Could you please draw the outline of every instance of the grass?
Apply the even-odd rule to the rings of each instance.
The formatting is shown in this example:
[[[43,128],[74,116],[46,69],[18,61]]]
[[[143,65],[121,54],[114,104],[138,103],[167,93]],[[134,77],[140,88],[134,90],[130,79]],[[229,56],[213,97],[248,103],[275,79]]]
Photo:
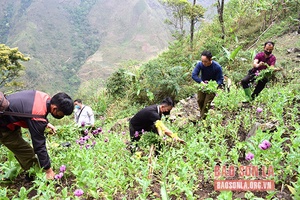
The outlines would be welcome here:
[[[152,179],[148,179],[149,171],[148,157],[149,147],[144,147],[142,156],[132,155],[126,148],[129,138],[129,134],[127,129],[115,132],[109,130],[114,122],[106,121],[98,122],[103,130],[97,137],[92,137],[81,145],[75,142],[81,138],[78,131],[73,124],[72,119],[65,119],[65,125],[59,126],[59,131],[56,136],[48,136],[47,145],[54,169],[58,175],[60,165],[66,165],[66,170],[61,180],[47,182],[41,170],[37,170],[35,181],[29,185],[19,185],[18,188],[14,188],[17,184],[14,180],[10,183],[1,183],[0,194],[6,194],[7,198],[16,199],[73,199],[75,189],[81,189],[85,192],[79,199],[193,199],[206,198],[211,199],[237,195],[239,192],[219,192],[213,190],[214,170],[215,165],[233,165],[237,167],[243,165],[272,166],[274,170],[275,191],[267,192],[246,192],[246,196],[253,197],[261,197],[267,199],[273,199],[281,191],[294,198],[299,197],[299,189],[292,194],[292,188],[299,188],[299,171],[298,164],[300,160],[299,143],[300,139],[299,128],[299,104],[300,98],[296,91],[300,88],[289,82],[284,88],[279,84],[269,85],[250,106],[240,106],[243,98],[242,90],[237,88],[228,93],[220,91],[215,99],[215,108],[210,110],[210,114],[205,121],[201,121],[194,124],[189,122],[179,129],[175,123],[165,122],[170,129],[175,131],[188,143],[183,146],[165,142],[158,157],[153,157],[152,163],[153,173]],[[21,171],[17,162],[8,152],[6,148],[1,145],[1,177],[5,176],[10,168],[17,167],[17,171]],[[264,122],[279,121],[276,129],[272,131],[265,131],[258,129],[257,134],[245,142],[245,137],[255,122]],[[262,150],[257,146],[264,140],[269,140],[273,146],[268,150]],[[251,161],[245,161],[245,154],[249,152],[253,153],[255,158]],[[71,148],[63,147],[59,144],[67,141],[71,143]],[[260,113],[256,112],[258,106],[264,110]],[[18,175],[15,180],[22,181]]]

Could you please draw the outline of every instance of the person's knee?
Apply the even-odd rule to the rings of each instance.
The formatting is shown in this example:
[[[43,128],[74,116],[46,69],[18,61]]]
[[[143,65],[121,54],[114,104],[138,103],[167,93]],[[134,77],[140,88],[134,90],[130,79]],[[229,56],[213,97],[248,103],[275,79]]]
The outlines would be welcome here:
[[[249,84],[249,83],[248,79],[245,78],[241,80],[241,84],[243,88],[247,88]]]

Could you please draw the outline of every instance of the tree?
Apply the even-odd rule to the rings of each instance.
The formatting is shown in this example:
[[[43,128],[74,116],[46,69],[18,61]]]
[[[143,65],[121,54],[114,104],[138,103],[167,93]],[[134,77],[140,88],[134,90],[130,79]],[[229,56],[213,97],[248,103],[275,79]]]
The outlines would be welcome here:
[[[218,0],[217,4],[217,8],[219,20],[221,27],[222,31],[222,35],[221,38],[224,39],[225,39],[225,28],[223,16],[224,10],[224,0]]]
[[[189,6],[187,8],[187,15],[190,20],[190,46],[192,50],[193,48],[193,43],[194,31],[196,23],[200,20],[199,19],[203,17],[204,15],[205,9],[200,5],[196,5],[196,0],[193,0],[193,4],[191,5],[190,3]]]
[[[171,14],[171,18],[165,20],[166,23],[173,26],[176,32],[172,35],[177,39],[181,39],[185,34],[185,25],[190,24],[190,32],[191,46],[192,46],[194,30],[195,25],[199,20],[199,19],[203,17],[205,10],[201,5],[196,5],[196,0],[193,0],[193,4],[192,4],[187,0],[160,0],[160,1],[168,10],[169,14]]]
[[[20,76],[20,72],[24,70],[24,66],[18,62],[21,61],[28,61],[30,57],[25,57],[22,53],[18,51],[18,48],[11,48],[3,44],[0,44],[0,78],[1,76],[0,84],[0,88],[4,87],[15,86],[20,85],[20,82],[16,81],[16,78]]]

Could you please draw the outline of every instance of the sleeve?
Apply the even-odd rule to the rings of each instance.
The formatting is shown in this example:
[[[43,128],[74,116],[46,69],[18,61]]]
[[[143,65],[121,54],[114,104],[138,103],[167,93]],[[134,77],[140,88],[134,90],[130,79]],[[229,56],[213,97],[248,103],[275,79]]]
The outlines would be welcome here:
[[[216,80],[218,84],[219,85],[223,84],[224,77],[223,76],[222,67],[219,65],[218,64],[217,71]]]
[[[50,158],[47,151],[46,146],[46,139],[44,135],[44,132],[47,125],[47,122],[45,121],[36,121],[28,118],[27,123],[31,137],[33,147],[34,151],[38,158],[39,163],[41,168],[45,169],[49,169],[51,167]]]
[[[276,58],[277,57],[273,56],[271,61],[270,66],[275,66],[276,62]]]
[[[93,110],[89,107],[88,111],[88,115],[90,119],[90,124],[93,125],[94,125],[94,121],[95,122]]]
[[[197,64],[194,69],[192,73],[192,79],[198,83],[201,83],[202,81],[200,77],[199,78],[199,74],[201,69],[201,62],[197,63]]]

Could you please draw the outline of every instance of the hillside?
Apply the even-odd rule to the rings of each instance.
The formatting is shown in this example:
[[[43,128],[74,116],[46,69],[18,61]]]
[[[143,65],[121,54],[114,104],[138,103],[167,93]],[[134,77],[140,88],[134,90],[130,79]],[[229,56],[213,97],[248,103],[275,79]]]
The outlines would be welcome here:
[[[220,28],[218,20],[206,24],[196,35],[195,49],[191,49],[187,38],[170,44],[168,49],[154,59],[142,64],[137,69],[135,65],[120,69],[109,78],[109,87],[104,90],[98,89],[96,83],[83,95],[78,91],[85,104],[91,106],[96,116],[95,130],[90,130],[86,127],[75,125],[73,116],[67,116],[60,120],[49,117],[49,122],[57,127],[56,135],[45,134],[47,147],[56,179],[52,181],[46,180],[44,169],[32,167],[29,171],[34,181],[30,182],[11,151],[0,144],[0,195],[4,200],[13,199],[123,199],[161,199],[165,200],[186,199],[209,200],[220,199],[224,200],[237,199],[276,199],[285,200],[300,199],[300,96],[299,71],[300,53],[300,35],[298,13],[300,4],[294,1],[289,1],[283,6],[281,0],[273,1],[272,8],[268,6],[271,1],[265,0],[249,1],[231,0],[226,8],[226,38],[221,40]],[[202,49],[209,49],[216,55],[214,59],[220,62],[227,74],[232,80],[230,90],[214,88],[216,95],[205,119],[199,119],[199,108],[194,95],[200,87],[195,87],[191,73]],[[169,137],[141,130],[141,139],[137,144],[135,154],[131,151],[135,144],[130,142],[128,118],[132,116],[145,106],[160,102],[162,98],[173,94],[176,104],[169,117],[162,117],[162,121],[173,134]],[[254,54],[263,50],[263,43],[269,40],[276,42],[273,52],[277,59],[276,67],[282,67],[284,71],[275,73],[256,99],[244,104],[245,96],[240,80],[252,66]],[[88,62],[101,62],[105,59],[104,52],[96,51]],[[24,140],[31,142],[30,134],[26,129],[22,129]],[[177,143],[176,136],[185,140],[185,145]],[[250,90],[254,90],[255,82],[250,85]]]
[[[0,5],[1,33],[0,42],[12,47],[18,47],[21,52],[32,57],[28,63],[23,63],[26,67],[26,88],[34,88],[53,92],[64,90],[73,92],[80,84],[80,78],[87,77],[91,78],[80,71],[89,71],[93,72],[93,77],[104,78],[117,66],[116,64],[128,59],[145,60],[153,56],[166,47],[170,38],[169,32],[163,22],[164,18],[164,13],[160,5],[155,1],[136,0],[132,1],[103,1],[99,0],[79,1],[64,1],[60,0],[46,1],[38,1],[32,0],[11,2],[7,0],[1,0]],[[97,74],[89,64],[103,59],[103,63],[95,65]]]
[[[111,1],[97,0],[54,0],[50,1],[24,0],[17,0],[13,2],[6,0],[0,0],[0,42],[12,47],[18,47],[21,52],[31,57],[31,61],[24,63],[27,72],[23,78],[26,89],[30,88],[42,90],[52,93],[59,91],[66,91],[73,94],[83,82],[94,79],[104,80],[117,68],[128,60],[145,61],[156,56],[167,47],[172,38],[169,28],[164,22],[167,16],[166,12],[158,0],[129,0],[125,1],[115,0]],[[198,2],[208,9],[207,18],[213,15],[211,2],[207,0]]]

